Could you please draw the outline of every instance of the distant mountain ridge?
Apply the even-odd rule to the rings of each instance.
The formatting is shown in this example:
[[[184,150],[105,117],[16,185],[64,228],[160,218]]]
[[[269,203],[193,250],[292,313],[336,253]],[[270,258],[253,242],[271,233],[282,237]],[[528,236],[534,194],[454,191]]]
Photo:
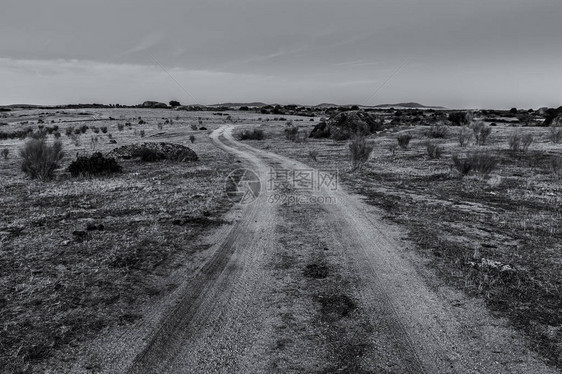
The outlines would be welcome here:
[[[254,107],[261,107],[270,105],[262,102],[250,102],[248,103],[229,103],[213,104],[208,106],[215,107],[239,107],[243,106]]]
[[[414,102],[405,102],[407,103],[386,104],[382,104],[374,106],[376,108],[389,107],[393,107],[414,108],[423,108],[432,109],[430,108],[437,109],[446,109],[445,107],[439,106],[428,106],[424,105]]]

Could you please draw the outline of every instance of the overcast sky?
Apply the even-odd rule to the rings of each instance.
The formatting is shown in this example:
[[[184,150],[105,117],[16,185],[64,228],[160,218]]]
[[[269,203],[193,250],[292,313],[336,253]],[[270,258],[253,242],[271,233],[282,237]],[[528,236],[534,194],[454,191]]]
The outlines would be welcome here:
[[[411,101],[454,108],[532,108],[562,105],[562,0],[190,0],[2,0],[0,15],[0,104],[25,103],[50,104],[77,103],[136,104],[145,100],[169,101],[174,98],[184,104],[253,101],[287,104],[352,103],[367,105]]]

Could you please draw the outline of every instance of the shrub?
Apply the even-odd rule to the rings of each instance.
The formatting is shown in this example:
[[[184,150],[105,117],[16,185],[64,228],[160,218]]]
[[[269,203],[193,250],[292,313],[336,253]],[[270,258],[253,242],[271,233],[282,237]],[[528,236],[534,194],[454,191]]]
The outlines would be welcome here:
[[[534,140],[533,134],[528,133],[522,136],[522,150],[526,153],[528,149],[533,142]]]
[[[442,148],[438,145],[434,143],[428,142],[426,146],[427,153],[430,159],[438,159],[441,157],[442,153]]]
[[[442,124],[432,125],[428,133],[428,136],[432,138],[446,138],[448,134],[448,129],[445,125],[441,123]]]
[[[97,147],[99,141],[99,137],[97,136],[91,136],[90,141],[90,146],[92,150],[95,150]]]
[[[107,126],[102,126],[101,128],[101,132],[105,134],[105,132],[106,134],[108,130]]]
[[[28,128],[23,130],[19,130],[14,132],[4,133],[6,132],[0,132],[0,139],[13,139],[15,138],[24,139],[34,133],[32,128]]]
[[[77,133],[72,133],[70,137],[73,142],[74,143],[76,147],[80,146],[81,142],[80,135],[80,131]]]
[[[190,135],[189,140],[190,138],[191,143],[194,143],[196,138],[195,137],[194,135]]]
[[[403,149],[407,149],[410,141],[411,141],[412,137],[412,135],[408,133],[409,134],[400,134],[397,138],[398,145]]]
[[[265,135],[263,130],[259,129],[254,129],[252,130],[245,130],[238,136],[239,140],[261,140],[265,139]]]
[[[481,121],[476,122],[472,123],[471,127],[473,131],[477,145],[484,145],[486,142],[488,137],[491,133],[491,127],[485,125],[485,123]]]
[[[456,154],[452,156],[453,166],[459,173],[462,177],[466,176],[471,171],[472,167],[470,163],[467,158],[458,158],[460,157]]]
[[[39,139],[30,139],[20,150],[20,155],[23,159],[21,167],[23,172],[33,179],[48,180],[52,179],[54,174],[55,169],[59,167],[59,163],[62,159],[64,155],[62,144],[60,141],[55,141],[52,145],[48,145],[44,137]]]
[[[86,133],[89,128],[87,125],[82,125],[80,128],[81,133],[84,133],[82,134]]]
[[[521,151],[526,152],[532,143],[534,139],[533,135],[529,133],[522,135],[517,131],[514,131],[508,138],[508,142],[510,150],[514,152]]]
[[[181,105],[179,101],[173,100],[172,100],[169,102],[169,106],[172,107],[177,107]]]
[[[284,131],[286,139],[295,142],[298,140],[299,128],[293,125],[293,121],[287,121],[285,130]]]
[[[317,160],[318,155],[318,151],[316,150],[310,150],[309,152],[309,156],[312,160],[316,162]]]
[[[466,127],[462,127],[459,132],[457,136],[458,141],[460,146],[464,147],[469,143],[472,138],[473,134],[471,130]]]
[[[552,126],[551,125],[550,130],[549,138],[553,143],[558,144],[561,142],[562,142],[562,126]]]
[[[463,176],[467,175],[471,171],[484,175],[488,175],[490,173],[497,167],[498,161],[496,157],[487,152],[475,152],[469,154],[464,158],[459,158],[458,155],[453,155],[453,165],[456,170]]]
[[[94,133],[98,134],[96,133],[99,133],[100,130],[96,127],[92,127],[91,129]]]
[[[448,120],[454,125],[460,126],[463,125],[470,123],[472,116],[470,112],[453,112],[448,115]]]
[[[89,156],[79,156],[69,165],[67,170],[70,172],[73,177],[84,176],[91,176],[106,175],[114,173],[121,172],[122,168],[113,157],[104,157],[101,152],[97,152]]]
[[[562,157],[558,156],[556,156],[551,159],[551,165],[552,173],[560,177],[562,176]]]
[[[191,129],[195,131],[198,129],[197,124],[194,123],[190,125]]]
[[[58,132],[56,132],[53,134],[56,139],[60,139],[61,135],[61,133],[57,131]]]
[[[140,133],[140,137],[144,137],[145,135],[145,130],[140,130],[139,135]]]
[[[352,171],[354,171],[362,168],[367,161],[369,160],[370,156],[373,151],[374,147],[372,144],[368,144],[364,135],[357,134],[353,136],[349,145],[350,151],[350,155],[352,166]]]
[[[117,124],[118,131],[123,131],[125,126],[124,124],[120,123]]]
[[[520,150],[521,142],[521,136],[519,132],[513,132],[508,138],[508,144],[511,151],[516,152]]]
[[[9,153],[9,149],[3,149],[1,152],[1,154],[4,159],[8,159]]]

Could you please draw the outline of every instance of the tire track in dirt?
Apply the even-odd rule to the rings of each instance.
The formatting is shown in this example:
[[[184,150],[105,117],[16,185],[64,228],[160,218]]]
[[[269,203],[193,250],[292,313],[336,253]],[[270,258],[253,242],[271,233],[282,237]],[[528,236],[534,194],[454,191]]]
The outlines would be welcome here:
[[[182,284],[174,301],[155,323],[143,327],[148,331],[125,334],[113,345],[112,358],[100,373],[268,373],[272,372],[341,373],[555,373],[534,357],[504,329],[480,325],[478,319],[484,315],[481,310],[454,311],[446,297],[429,288],[392,234],[392,227],[386,225],[363,203],[340,188],[334,191],[324,188],[319,194],[335,198],[336,204],[288,207],[268,203],[270,191],[263,191],[255,202],[244,207],[237,223],[220,240],[211,259],[197,274]],[[295,168],[312,169],[302,163],[237,142],[232,135],[233,126],[224,126],[212,133],[211,137],[215,145],[236,157],[245,159],[264,182],[270,168],[287,169]],[[303,264],[327,261],[333,273],[324,280],[302,280]],[[341,313],[336,305],[350,306]],[[488,332],[509,340],[495,339]],[[322,247],[329,247],[328,255]]]
[[[373,326],[386,326],[373,337],[373,346],[381,346],[377,342],[380,338],[390,344],[380,350],[381,354],[399,360],[393,363],[391,372],[424,373],[557,373],[555,369],[549,367],[525,346],[524,339],[504,324],[492,319],[481,304],[467,300],[456,293],[454,303],[461,299],[466,309],[454,308],[450,299],[452,291],[446,289],[438,294],[428,286],[410,259],[418,260],[401,249],[401,243],[394,238],[392,227],[381,222],[379,218],[371,213],[372,209],[357,198],[346,193],[341,186],[335,192],[324,187],[320,194],[335,198],[338,203],[323,206],[328,213],[328,235],[350,261],[354,262],[359,279],[363,307],[371,312],[371,322]],[[311,170],[309,166],[294,160],[238,142],[237,147],[261,159],[265,159],[285,169],[297,168]],[[225,131],[225,138],[232,144],[236,143],[230,131]]]

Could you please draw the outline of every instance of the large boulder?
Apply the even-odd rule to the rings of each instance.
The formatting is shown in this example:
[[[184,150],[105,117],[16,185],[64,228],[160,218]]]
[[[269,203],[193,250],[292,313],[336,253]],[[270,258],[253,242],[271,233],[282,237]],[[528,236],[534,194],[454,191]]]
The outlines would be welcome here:
[[[372,115],[362,110],[355,110],[338,113],[334,115],[326,122],[321,122],[317,125],[315,127],[310,134],[310,138],[331,138],[337,140],[345,140],[350,138],[352,134],[360,133],[368,135],[384,129],[384,119]]]
[[[143,108],[168,108],[168,105],[164,103],[153,101],[144,101],[142,105]]]
[[[560,117],[562,116],[562,106],[556,109],[552,108],[550,108],[546,109],[544,114],[545,118],[544,122],[543,122],[542,126],[549,126],[553,124],[558,124],[554,121],[556,120]]]
[[[190,148],[182,145],[162,142],[148,142],[140,144],[134,144],[120,147],[113,150],[107,154],[110,157],[125,159],[138,158],[142,158],[149,152],[156,156],[159,159],[165,159],[182,162],[193,162],[198,160],[197,154]]]

